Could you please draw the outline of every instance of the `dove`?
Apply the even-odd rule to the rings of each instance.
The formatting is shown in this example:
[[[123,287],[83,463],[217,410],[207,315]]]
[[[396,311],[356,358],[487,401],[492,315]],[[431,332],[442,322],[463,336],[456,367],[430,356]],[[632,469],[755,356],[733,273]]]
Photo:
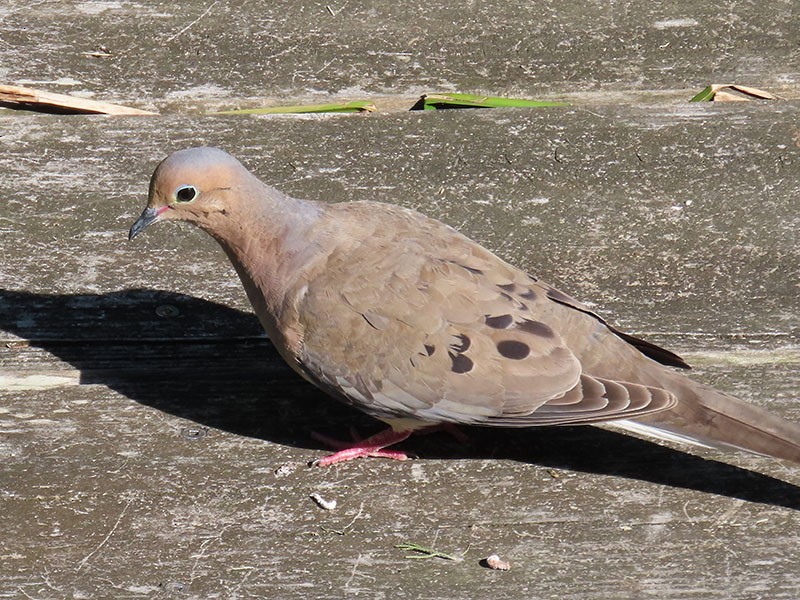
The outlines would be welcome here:
[[[266,333],[290,368],[327,394],[386,423],[389,427],[373,436],[350,443],[327,440],[337,451],[316,461],[321,467],[360,457],[407,458],[403,452],[388,448],[421,429],[454,425],[521,427],[612,423],[624,429],[664,439],[685,441],[725,450],[736,449],[800,463],[800,426],[689,378],[682,371],[689,367],[678,355],[615,328],[586,305],[507,262],[448,225],[412,210],[378,202],[327,203],[293,198],[261,182],[234,157],[220,149],[203,147],[176,151],[158,165],[150,181],[148,204],[128,233],[131,240],[155,222],[186,221],[209,233],[227,254]]]

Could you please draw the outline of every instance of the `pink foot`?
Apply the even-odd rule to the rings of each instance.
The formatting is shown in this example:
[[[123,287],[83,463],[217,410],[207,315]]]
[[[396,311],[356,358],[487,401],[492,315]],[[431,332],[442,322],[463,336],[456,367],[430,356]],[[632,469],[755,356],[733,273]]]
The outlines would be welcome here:
[[[357,458],[368,457],[387,458],[397,460],[407,460],[408,456],[401,451],[385,450],[384,448],[400,442],[408,438],[411,434],[411,430],[398,432],[391,429],[387,429],[368,438],[359,440],[356,436],[354,443],[347,443],[313,432],[311,437],[339,450],[335,453],[313,461],[311,466],[319,466],[323,467]]]

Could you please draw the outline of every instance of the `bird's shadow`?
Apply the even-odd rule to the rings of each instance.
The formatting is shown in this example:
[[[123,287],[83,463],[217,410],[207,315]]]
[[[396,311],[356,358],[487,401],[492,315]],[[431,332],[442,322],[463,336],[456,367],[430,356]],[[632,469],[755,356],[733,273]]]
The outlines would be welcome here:
[[[81,383],[102,384],[142,404],[193,421],[199,425],[276,443],[324,451],[309,435],[310,430],[320,430],[334,436],[343,434],[352,424],[369,432],[382,428],[371,418],[329,399],[290,370],[270,344],[253,314],[190,296],[149,289],[133,289],[104,294],[50,295],[0,289],[0,329],[26,341],[7,345],[10,351],[28,352],[29,347],[42,348],[81,372]],[[800,509],[800,488],[780,480],[724,463],[673,450],[643,440],[593,427],[546,427],[534,429],[506,430],[468,428],[471,443],[465,445],[446,436],[416,436],[403,447],[425,459],[485,458],[508,459],[550,467],[617,476],[717,494],[754,502]]]

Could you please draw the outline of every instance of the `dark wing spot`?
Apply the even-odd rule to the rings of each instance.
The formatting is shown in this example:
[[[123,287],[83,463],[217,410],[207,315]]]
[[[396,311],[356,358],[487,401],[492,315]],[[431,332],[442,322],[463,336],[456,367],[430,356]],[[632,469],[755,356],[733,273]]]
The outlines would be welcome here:
[[[496,329],[504,329],[510,327],[513,322],[513,317],[507,313],[502,315],[496,316],[485,315],[485,323],[490,327]]]
[[[537,296],[535,292],[534,291],[530,289],[526,289],[525,291],[519,294],[520,297],[529,300],[535,300]]]
[[[426,353],[427,353],[427,356],[432,356],[434,353],[436,349],[435,345],[424,344],[424,348]]]
[[[451,369],[453,373],[462,374],[471,371],[474,365],[473,361],[468,357],[462,354],[450,354],[452,363]]]
[[[514,340],[505,340],[497,343],[497,350],[503,357],[514,360],[521,360],[527,357],[530,353],[530,347],[525,343]]]
[[[516,287],[514,283],[511,283],[507,284],[501,284],[497,286],[499,288],[507,292],[512,292],[516,289],[514,288]]]
[[[551,327],[544,323],[527,319],[523,319],[522,321],[516,324],[516,328],[522,331],[538,336],[546,338],[553,338],[555,334]]]
[[[460,344],[451,344],[450,347],[453,351],[458,353],[462,353],[467,351],[471,345],[471,341],[469,337],[463,334],[458,334],[454,337],[456,337],[460,340]]]

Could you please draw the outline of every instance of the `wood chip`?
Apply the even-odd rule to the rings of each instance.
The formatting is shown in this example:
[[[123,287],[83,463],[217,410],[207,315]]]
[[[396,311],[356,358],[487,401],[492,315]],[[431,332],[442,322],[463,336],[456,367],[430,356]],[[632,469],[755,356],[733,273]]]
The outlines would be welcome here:
[[[154,115],[159,113],[152,112],[115,104],[91,100],[67,95],[52,93],[24,87],[4,85],[0,85],[0,102],[11,108],[34,110],[48,112],[69,112],[83,114],[130,115]]]
[[[309,497],[316,502],[319,506],[325,510],[333,510],[336,508],[337,504],[336,500],[327,500],[325,499],[317,493],[312,493]]]

